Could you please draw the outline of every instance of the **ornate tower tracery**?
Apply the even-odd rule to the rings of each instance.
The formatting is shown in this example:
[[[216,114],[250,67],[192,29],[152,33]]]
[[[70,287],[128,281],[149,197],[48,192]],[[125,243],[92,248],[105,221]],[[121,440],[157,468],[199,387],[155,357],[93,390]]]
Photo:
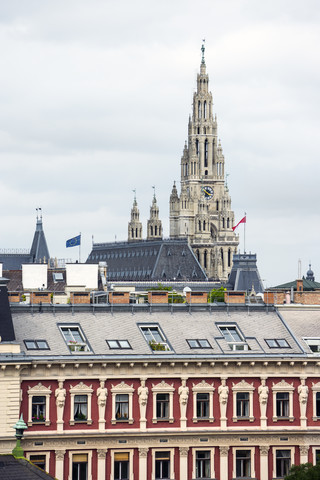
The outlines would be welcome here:
[[[131,220],[128,224],[128,241],[135,241],[142,240],[142,224],[139,220],[140,213],[138,207],[137,201],[136,198],[136,194],[134,197],[133,206],[131,210]]]
[[[147,240],[158,240],[162,238],[162,223],[160,219],[159,218],[159,206],[158,208],[156,197],[154,192],[154,194],[152,202],[152,204],[150,208],[150,217],[147,223]]]
[[[185,144],[181,160],[181,192],[179,197],[175,183],[170,198],[170,238],[176,238],[187,237],[200,263],[210,278],[226,281],[231,270],[233,253],[236,253],[239,242],[238,237],[232,230],[234,223],[234,213],[231,209],[231,200],[227,185],[225,184],[224,157],[217,131],[217,118],[213,114],[213,101],[212,94],[209,90],[209,78],[207,73],[204,55],[205,49],[202,44],[202,58],[200,66],[200,72],[197,76],[197,89],[193,96],[192,116],[189,117],[188,128],[188,140]]]

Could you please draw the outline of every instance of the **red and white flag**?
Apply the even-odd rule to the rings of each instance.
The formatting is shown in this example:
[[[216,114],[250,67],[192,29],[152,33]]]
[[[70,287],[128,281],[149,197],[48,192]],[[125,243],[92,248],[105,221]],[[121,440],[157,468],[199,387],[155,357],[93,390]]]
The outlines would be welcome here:
[[[236,226],[232,227],[233,232],[241,223],[246,223],[246,216],[244,216],[238,223]]]

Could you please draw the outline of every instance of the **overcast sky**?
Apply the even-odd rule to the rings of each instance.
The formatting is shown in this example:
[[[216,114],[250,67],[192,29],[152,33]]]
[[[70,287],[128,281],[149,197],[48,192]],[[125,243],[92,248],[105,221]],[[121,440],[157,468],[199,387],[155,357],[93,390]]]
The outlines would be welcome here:
[[[317,280],[320,281],[319,239],[320,119],[320,1],[316,0],[153,0],[11,0],[0,2],[0,156],[1,248],[30,248],[36,221],[36,207],[42,207],[45,232],[50,253],[52,257],[77,259],[78,248],[65,248],[65,240],[82,232],[81,260],[86,260],[91,248],[92,234],[96,242],[127,240],[127,226],[135,188],[145,235],[154,184],[166,235],[168,236],[169,197],[174,179],[180,181],[180,160],[187,133],[187,124],[201,59],[201,42],[206,39],[206,61],[218,124],[218,130],[224,152],[229,186],[236,223],[247,211],[246,250],[257,253],[260,276],[268,286],[297,279],[299,258],[305,275],[310,260]],[[243,252],[243,229],[240,225],[240,248]]]

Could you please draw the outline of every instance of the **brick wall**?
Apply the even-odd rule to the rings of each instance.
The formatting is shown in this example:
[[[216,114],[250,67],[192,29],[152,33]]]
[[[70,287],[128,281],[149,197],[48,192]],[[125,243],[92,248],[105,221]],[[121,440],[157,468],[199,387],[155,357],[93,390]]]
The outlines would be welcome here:
[[[51,292],[31,292],[30,295],[30,303],[33,304],[47,303],[51,303]]]
[[[8,294],[9,302],[14,303],[19,303],[20,301],[20,293],[18,292],[8,292]]]
[[[198,303],[204,304],[202,303],[207,303],[208,299],[208,294],[205,292],[186,292],[186,299],[187,303],[196,304],[200,304]]]
[[[151,304],[164,304],[168,303],[168,292],[166,291],[149,291],[148,294],[148,302]]]
[[[109,295],[109,303],[114,304],[129,304],[129,292],[110,292]]]
[[[225,292],[224,295],[224,299],[225,303],[234,304],[245,304],[246,294],[244,291],[239,291],[235,292],[231,291],[229,292]]]
[[[73,304],[90,304],[90,293],[82,292],[71,292],[70,295],[70,302]]]

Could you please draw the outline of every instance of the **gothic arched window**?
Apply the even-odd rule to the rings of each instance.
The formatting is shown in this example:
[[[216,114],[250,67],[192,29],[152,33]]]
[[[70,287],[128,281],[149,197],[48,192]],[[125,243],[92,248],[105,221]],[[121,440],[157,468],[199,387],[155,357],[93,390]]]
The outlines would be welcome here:
[[[136,238],[138,238],[138,228],[136,228]]]
[[[205,147],[204,150],[204,167],[207,167],[208,165],[208,141],[206,138],[204,146]]]
[[[198,223],[199,225],[199,231],[201,231],[201,223],[200,219]]]
[[[201,103],[202,102],[198,101],[198,117],[201,118]]]
[[[205,250],[204,253],[204,258],[203,256],[204,260],[204,268],[207,268],[207,250]]]
[[[231,250],[229,247],[228,254],[228,267],[232,266],[231,265]]]
[[[155,237],[157,234],[157,226],[155,226]]]
[[[225,226],[225,218],[223,218],[222,221],[222,227],[224,230]]]
[[[199,141],[197,138],[196,143],[196,153],[198,156],[199,152]]]
[[[206,228],[206,223],[207,222],[203,221],[203,230],[207,229]]]
[[[150,229],[150,233],[152,237],[153,235],[153,227],[151,224]]]
[[[205,119],[206,119],[207,113],[207,105],[206,101],[204,101],[204,105],[203,114]]]
[[[228,217],[227,219],[227,228],[231,227],[230,226],[230,221]]]
[[[199,262],[200,262],[200,255],[199,250],[196,250],[196,255]]]
[[[216,209],[218,212],[219,208],[219,202],[217,199],[216,204]]]
[[[221,259],[222,267],[224,270],[224,257],[223,250],[221,247]]]

